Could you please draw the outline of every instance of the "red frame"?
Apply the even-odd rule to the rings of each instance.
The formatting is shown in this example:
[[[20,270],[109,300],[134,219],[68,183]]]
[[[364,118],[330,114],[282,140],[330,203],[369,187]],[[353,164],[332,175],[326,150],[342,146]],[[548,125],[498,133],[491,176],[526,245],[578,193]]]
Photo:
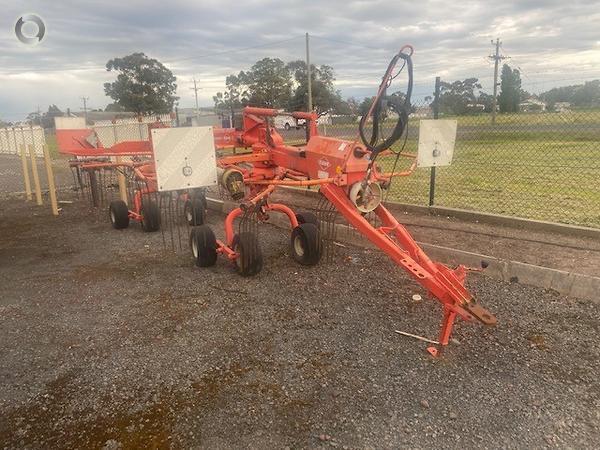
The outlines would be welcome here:
[[[319,136],[316,124],[317,115],[313,113],[295,112],[291,116],[306,119],[308,126],[308,140],[305,146],[290,146],[285,144],[282,137],[269,123],[269,118],[282,114],[274,109],[246,107],[244,111],[244,130],[237,138],[241,146],[252,149],[251,153],[220,158],[216,163],[223,169],[234,169],[242,173],[244,182],[250,188],[245,202],[255,205],[260,204],[261,212],[276,211],[287,214],[292,229],[299,224],[292,210],[285,205],[268,203],[268,197],[279,186],[298,186],[319,185],[321,192],[354,227],[408,273],[436,299],[443,305],[444,312],[439,337],[440,345],[448,345],[456,315],[466,320],[476,319],[485,325],[495,325],[496,318],[477,303],[472,295],[464,286],[467,268],[461,265],[453,270],[440,263],[432,261],[414,240],[406,228],[381,204],[374,211],[383,224],[376,229],[363,216],[349,198],[350,186],[367,178],[368,182],[389,181],[392,177],[409,175],[416,169],[416,156],[406,153],[401,155],[413,159],[411,167],[405,171],[393,173],[382,173],[375,164],[371,173],[367,172],[368,162],[366,149],[361,143]],[[225,242],[217,241],[218,252],[233,261],[238,256],[232,247],[234,234],[234,222],[243,212],[243,208],[236,208],[227,215],[225,222]],[[260,213],[259,218],[269,217]]]

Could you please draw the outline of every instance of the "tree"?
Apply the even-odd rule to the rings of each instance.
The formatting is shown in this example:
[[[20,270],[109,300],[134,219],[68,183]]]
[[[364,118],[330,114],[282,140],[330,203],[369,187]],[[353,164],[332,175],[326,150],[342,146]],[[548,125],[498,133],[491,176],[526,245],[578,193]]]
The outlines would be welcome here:
[[[540,94],[540,98],[548,104],[549,109],[553,109],[555,103],[560,102],[567,102],[576,107],[596,107],[600,106],[600,80],[594,80],[583,83],[583,85],[571,85],[554,88]]]
[[[226,91],[218,92],[212,97],[217,109],[234,109],[248,105],[273,108],[286,108],[291,97],[291,81],[290,74],[284,62],[279,59],[265,58],[255,63],[248,71],[241,71],[236,75],[229,75],[226,79]]]
[[[134,53],[125,57],[112,59],[107,62],[106,67],[107,71],[119,71],[116,81],[104,84],[105,94],[111,98],[126,111],[131,111],[141,114],[153,114],[168,113],[172,111],[174,104],[179,97],[174,95],[177,89],[176,78],[169,69],[157,60],[148,57],[143,53]]]
[[[342,113],[348,109],[345,104],[341,96],[340,92],[335,90],[334,85],[335,78],[333,68],[327,65],[316,66],[311,64],[311,83],[312,105],[314,110],[320,114],[330,111]],[[301,60],[298,60],[288,63],[287,67],[293,75],[295,88],[289,107],[290,110],[308,110],[308,78],[306,61]]]
[[[238,76],[238,88],[249,105],[262,107],[277,108],[285,108],[289,103],[291,95],[291,89],[292,85],[289,71],[284,62],[277,58],[264,58],[258,61],[246,72],[240,72]]]
[[[226,91],[215,93],[213,100],[217,109],[234,109],[247,105],[294,110],[308,110],[308,86],[307,67],[305,62],[301,60],[293,61],[287,64],[279,59],[265,58],[255,63],[248,71],[242,71],[235,75],[231,75],[226,78]],[[317,66],[311,65],[311,85],[313,101],[313,108],[319,113],[334,111],[342,113],[349,113],[351,107],[342,99],[340,93],[334,89],[335,78],[333,68],[327,65]]]
[[[108,104],[105,109],[106,112],[123,112],[126,110],[118,104],[119,103],[112,103]]]
[[[374,96],[370,97],[365,97],[359,105],[358,110],[358,115],[362,117],[363,116],[368,113],[369,110],[375,98]]]
[[[487,93],[481,92],[480,91],[477,101],[477,103],[483,105],[484,109],[482,110],[485,112],[492,112],[493,106],[493,95]]]
[[[54,127],[54,117],[63,117],[63,112],[54,104],[49,105],[47,112],[41,113],[37,111],[28,114],[26,120],[32,125],[36,125],[40,126],[44,128],[50,128]]]
[[[498,97],[498,103],[500,112],[507,113],[519,112],[519,105],[521,98],[521,83],[520,72],[516,69],[512,69],[505,63],[502,68],[500,88],[500,93]]]
[[[215,109],[233,111],[242,107],[248,104],[248,98],[249,94],[246,86],[242,85],[240,78],[235,75],[229,75],[226,79],[226,92],[219,92],[212,97],[215,104]]]
[[[356,116],[359,114],[359,107],[360,103],[357,99],[353,97],[349,97],[346,101],[346,103],[348,110],[348,114]]]
[[[468,78],[464,80],[458,80],[450,83],[444,82],[440,82],[440,112],[444,113],[461,115],[469,112],[469,105],[477,103],[477,97],[476,92],[482,88],[477,78]],[[435,99],[431,104],[432,109],[435,105]]]

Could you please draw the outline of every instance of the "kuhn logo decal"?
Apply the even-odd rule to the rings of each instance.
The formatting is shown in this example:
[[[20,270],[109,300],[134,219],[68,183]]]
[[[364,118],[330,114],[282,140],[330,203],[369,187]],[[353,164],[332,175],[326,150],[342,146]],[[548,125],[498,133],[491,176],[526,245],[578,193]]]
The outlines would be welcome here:
[[[318,164],[321,169],[325,171],[326,170],[330,167],[331,164],[330,163],[326,158],[322,158],[318,160]]]

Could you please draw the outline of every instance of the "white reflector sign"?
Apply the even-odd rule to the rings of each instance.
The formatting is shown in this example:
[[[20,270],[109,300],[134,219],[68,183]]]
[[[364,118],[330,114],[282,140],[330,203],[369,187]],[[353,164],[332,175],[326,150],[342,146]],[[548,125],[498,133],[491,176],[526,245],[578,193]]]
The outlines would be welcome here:
[[[184,127],[182,128],[162,128],[152,129],[152,142],[157,174],[158,191],[166,191],[196,188],[212,186],[217,184],[217,173],[213,131],[213,127]]]
[[[417,167],[423,167],[446,166],[451,164],[456,139],[457,125],[457,120],[420,120]]]

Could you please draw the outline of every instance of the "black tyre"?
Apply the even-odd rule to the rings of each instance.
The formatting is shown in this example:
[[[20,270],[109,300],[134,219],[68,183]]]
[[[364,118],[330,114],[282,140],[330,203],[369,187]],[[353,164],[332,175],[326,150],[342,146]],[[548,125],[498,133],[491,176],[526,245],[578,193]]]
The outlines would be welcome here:
[[[93,169],[88,172],[89,176],[90,190],[91,196],[92,206],[97,207],[100,205],[100,193],[98,183],[97,172]]]
[[[301,264],[309,266],[316,265],[320,260],[322,253],[322,243],[318,227],[313,223],[302,223],[292,231],[291,238],[291,252],[294,259]]]
[[[198,226],[204,224],[206,216],[206,204],[202,197],[194,197],[185,201],[184,210],[184,214],[188,225],[193,226]]]
[[[257,274],[262,270],[263,262],[262,253],[256,235],[250,232],[243,232],[238,235],[235,235],[233,242],[233,249],[238,255],[235,261],[237,272],[243,276],[251,276]]]
[[[319,224],[319,220],[316,214],[315,214],[311,212],[304,211],[296,213],[296,217],[297,219],[299,224],[307,223],[311,223],[317,226],[318,228]]]
[[[212,266],[216,263],[217,257],[217,247],[216,238],[211,228],[207,225],[200,225],[192,228],[190,232],[190,246],[197,266],[202,267],[207,267]]]
[[[129,227],[129,211],[127,205],[124,201],[121,200],[111,201],[109,208],[109,215],[112,226],[116,229],[123,229]]]
[[[156,203],[150,200],[146,200],[142,202],[140,214],[142,218],[141,222],[142,228],[145,232],[155,232],[159,230],[160,226],[160,211]]]

